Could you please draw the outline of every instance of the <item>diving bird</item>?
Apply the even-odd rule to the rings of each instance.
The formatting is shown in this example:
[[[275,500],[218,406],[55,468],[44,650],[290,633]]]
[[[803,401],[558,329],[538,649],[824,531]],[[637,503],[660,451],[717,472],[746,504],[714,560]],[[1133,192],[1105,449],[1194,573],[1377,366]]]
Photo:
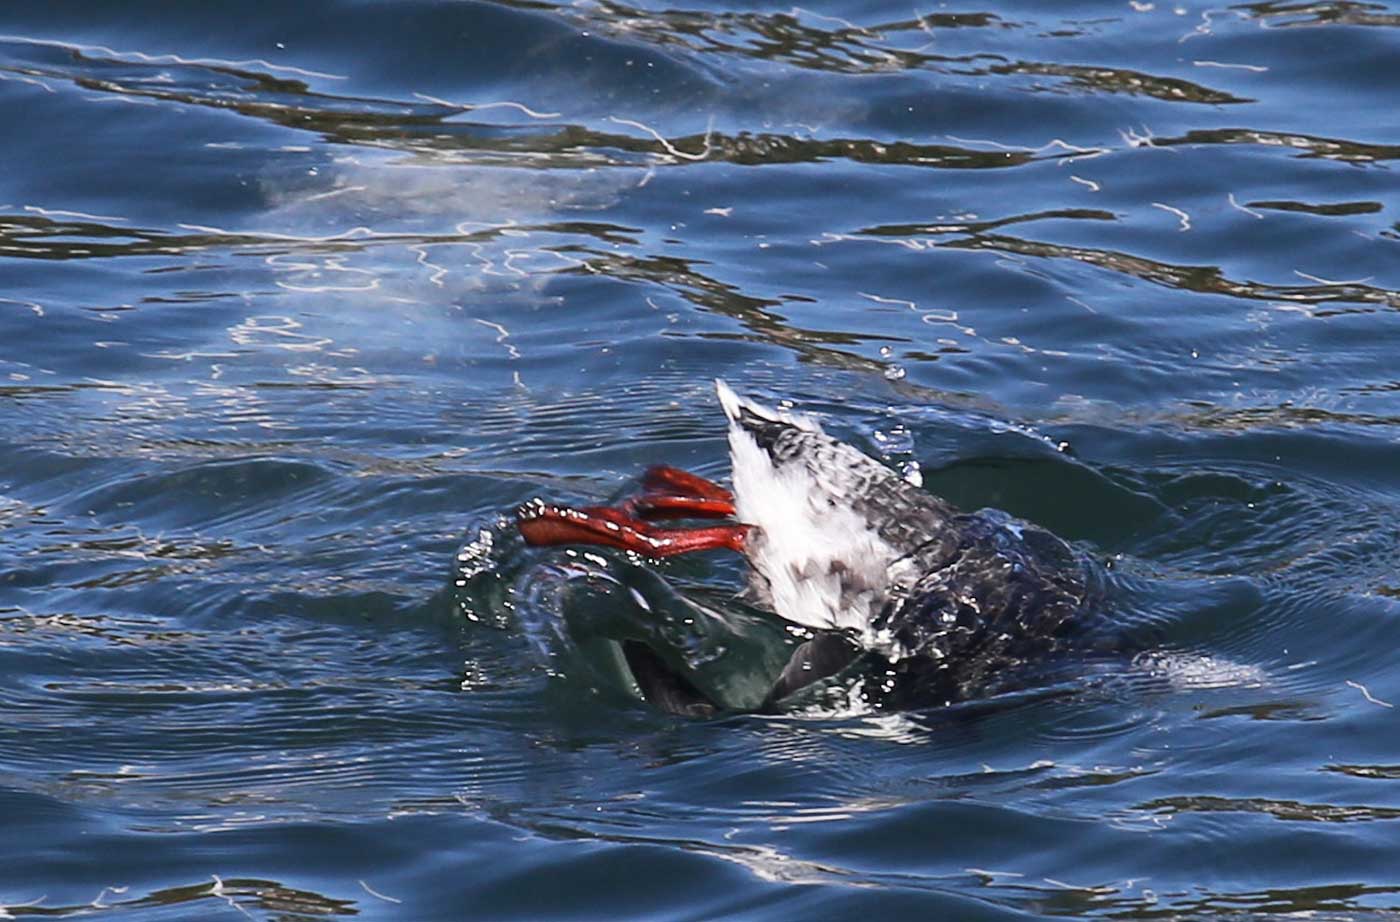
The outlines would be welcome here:
[[[1024,667],[1058,650],[1092,597],[1085,564],[1064,541],[1044,530],[993,509],[964,513],[853,446],[827,435],[814,418],[770,408],[739,396],[717,380],[718,399],[727,419],[733,490],[679,469],[660,465],[645,472],[639,493],[615,506],[572,507],[535,500],[517,510],[518,529],[529,545],[603,545],[654,558],[711,550],[742,553],[751,568],[750,590],[760,606],[812,634],[794,653],[767,697],[769,706],[865,657],[874,667],[863,670],[869,692],[900,704],[949,703],[1003,688]],[[646,696],[669,711],[707,712],[699,692],[652,653],[634,647],[628,659]],[[660,519],[716,520],[714,524],[680,527],[657,524]]]

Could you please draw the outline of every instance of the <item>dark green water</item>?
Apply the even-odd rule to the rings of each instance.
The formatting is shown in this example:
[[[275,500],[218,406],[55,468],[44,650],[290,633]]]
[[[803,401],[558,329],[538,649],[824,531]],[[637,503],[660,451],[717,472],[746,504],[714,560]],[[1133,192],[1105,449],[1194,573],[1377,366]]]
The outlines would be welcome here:
[[[526,2],[48,3],[0,11],[0,805],[0,918],[309,919],[1397,918],[1400,910],[1400,216],[1400,7],[1379,3],[1019,3],[956,7],[854,0],[809,7]],[[713,377],[769,401],[788,400],[963,508],[998,507],[1055,531],[1113,574],[1100,614],[1134,639],[1132,656],[1071,660],[1051,695],[1022,695],[915,713],[813,704],[776,714],[681,720],[632,701],[578,625],[646,616],[633,594],[589,584],[587,573],[618,573],[664,614],[700,604],[736,634],[695,643],[714,681],[746,695],[783,633],[736,601],[740,565],[719,555],[629,571],[624,560],[524,551],[501,530],[482,577],[456,587],[457,553],[528,497],[597,502],[657,461],[728,476]]]

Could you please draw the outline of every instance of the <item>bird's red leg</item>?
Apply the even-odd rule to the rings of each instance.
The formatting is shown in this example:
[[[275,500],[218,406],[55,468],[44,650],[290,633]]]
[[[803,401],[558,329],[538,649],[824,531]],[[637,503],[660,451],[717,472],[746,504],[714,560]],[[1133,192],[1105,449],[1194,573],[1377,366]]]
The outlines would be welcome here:
[[[569,544],[598,545],[636,552],[645,556],[660,558],[704,550],[725,549],[742,552],[749,526],[740,524],[721,525],[690,529],[657,528],[623,510],[609,507],[589,507],[581,509],[533,502],[518,510],[518,527],[526,542],[536,546]]]
[[[658,465],[648,469],[642,479],[643,493],[623,504],[625,510],[645,519],[664,518],[727,518],[735,515],[734,499],[731,492],[706,478],[670,466]]]
[[[581,509],[540,503],[523,506],[518,514],[520,532],[531,545],[582,544],[608,546],[658,558],[715,548],[742,552],[749,525],[733,524],[688,529],[658,528],[647,520],[662,518],[727,518],[736,515],[732,492],[705,478],[667,465],[649,467],[642,479],[642,493],[616,507],[586,507]]]
[[[731,501],[698,498],[667,494],[644,494],[624,502],[620,508],[643,520],[674,518],[692,518],[715,519],[729,518],[735,515],[735,507]]]
[[[731,492],[720,485],[698,475],[668,465],[656,465],[647,469],[643,476],[642,483],[646,491],[666,494],[732,502],[734,497]]]

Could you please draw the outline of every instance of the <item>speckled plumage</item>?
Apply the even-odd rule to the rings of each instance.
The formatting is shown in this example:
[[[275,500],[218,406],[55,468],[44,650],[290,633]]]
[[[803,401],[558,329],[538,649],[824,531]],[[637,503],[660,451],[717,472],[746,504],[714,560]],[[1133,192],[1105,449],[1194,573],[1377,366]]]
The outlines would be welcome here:
[[[1066,543],[1048,532],[996,511],[962,513],[852,446],[827,436],[813,420],[774,411],[737,397],[720,382],[719,395],[729,417],[736,506],[739,520],[755,526],[746,547],[758,593],[783,618],[815,629],[840,631],[891,662],[888,685],[918,686],[928,695],[950,699],[992,684],[1009,669],[1054,651],[1088,598],[1083,564]]]

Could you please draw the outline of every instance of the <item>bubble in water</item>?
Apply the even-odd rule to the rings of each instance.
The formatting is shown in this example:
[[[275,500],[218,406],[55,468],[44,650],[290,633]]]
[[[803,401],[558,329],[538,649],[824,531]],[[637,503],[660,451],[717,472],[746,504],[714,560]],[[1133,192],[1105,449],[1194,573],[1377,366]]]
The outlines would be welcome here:
[[[912,456],[914,451],[914,444],[912,432],[907,426],[897,423],[888,430],[876,430],[871,436],[878,447],[881,459],[895,468],[906,481],[916,486],[922,486],[923,480],[920,465]]]

